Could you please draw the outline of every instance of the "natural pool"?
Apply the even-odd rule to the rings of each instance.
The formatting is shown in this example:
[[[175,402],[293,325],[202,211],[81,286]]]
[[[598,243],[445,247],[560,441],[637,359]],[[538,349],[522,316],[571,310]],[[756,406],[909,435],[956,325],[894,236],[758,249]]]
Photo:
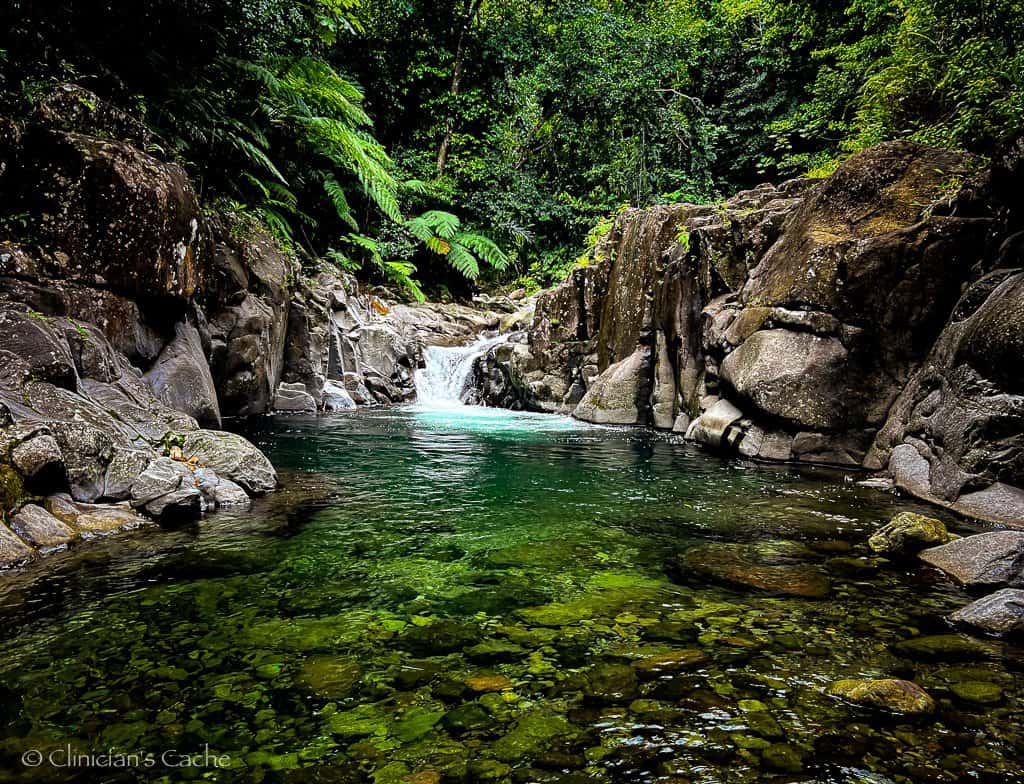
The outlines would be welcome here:
[[[57,574],[0,579],[0,781],[176,781],[450,783],[491,782],[827,782],[1024,781],[1022,650],[951,634],[941,617],[966,600],[939,575],[872,561],[863,543],[870,530],[912,504],[857,485],[841,474],[776,468],[720,459],[668,437],[639,430],[596,428],[558,417],[459,407],[366,410],[319,419],[281,418],[247,432],[287,474],[290,489],[259,502],[249,514],[218,514],[192,530],[139,532],[56,558]],[[912,720],[863,713],[823,694],[834,678],[886,676],[913,678],[939,701],[936,715]],[[48,752],[68,746],[76,753],[197,753],[208,747],[227,767],[27,768],[20,761],[27,748]],[[816,599],[730,587],[722,577],[765,564],[783,565],[789,588]]]

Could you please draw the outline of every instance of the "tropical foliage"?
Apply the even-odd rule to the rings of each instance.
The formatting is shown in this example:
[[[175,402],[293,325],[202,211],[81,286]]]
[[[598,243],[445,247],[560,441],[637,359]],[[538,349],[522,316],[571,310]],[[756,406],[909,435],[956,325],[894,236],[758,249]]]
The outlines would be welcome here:
[[[424,287],[464,288],[471,279],[534,286],[556,280],[574,265],[592,227],[627,203],[641,205],[673,200],[709,200],[766,179],[830,172],[843,157],[884,139],[903,138],[990,155],[1024,124],[1024,8],[1019,0],[650,0],[298,0],[53,0],[44,4],[18,0],[0,9],[0,114],[27,114],[49,84],[76,81],[141,118],[156,132],[162,154],[183,160],[209,196],[252,213],[297,249],[333,260],[422,297]]]

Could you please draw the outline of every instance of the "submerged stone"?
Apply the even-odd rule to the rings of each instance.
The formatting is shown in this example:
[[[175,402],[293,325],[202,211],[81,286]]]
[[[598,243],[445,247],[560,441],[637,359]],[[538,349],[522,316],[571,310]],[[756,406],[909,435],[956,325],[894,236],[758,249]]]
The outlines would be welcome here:
[[[304,662],[297,680],[298,684],[320,697],[328,699],[340,699],[348,695],[361,678],[361,669],[356,661],[345,656],[309,656]]]
[[[694,575],[733,587],[741,587],[805,598],[825,598],[831,593],[831,580],[819,566],[807,562],[816,557],[814,553],[799,543],[780,541],[747,544],[743,543],[707,543],[689,549],[677,559],[677,572],[682,579]]]
[[[709,661],[708,656],[702,651],[698,649],[679,649],[633,662],[632,667],[641,678],[652,678],[664,673],[673,673],[703,665]]]
[[[948,634],[946,635],[931,635],[908,639],[895,644],[893,648],[898,654],[914,659],[939,660],[972,660],[987,657],[989,650],[979,642],[959,635]]]
[[[999,703],[1003,698],[1003,690],[999,685],[984,681],[963,681],[950,684],[950,689],[956,697],[965,702],[984,705]]]
[[[443,727],[452,735],[457,736],[473,732],[484,732],[494,727],[496,722],[480,703],[474,701],[462,704],[445,714],[441,722]]]
[[[788,744],[780,743],[773,743],[761,752],[762,758],[767,766],[775,770],[790,773],[797,773],[803,768],[803,758],[801,753],[794,747]]]
[[[860,706],[900,714],[915,715],[932,713],[935,709],[935,702],[928,693],[918,685],[910,681],[894,679],[862,680],[849,679],[833,682],[828,688],[829,694]]]
[[[445,711],[432,711],[421,709],[413,709],[392,726],[391,734],[403,743],[408,743],[416,740],[424,736],[431,731],[434,727],[445,715]]]
[[[574,734],[574,728],[564,717],[555,715],[531,714],[518,720],[512,730],[493,744],[490,749],[498,760],[511,763],[520,763],[535,756],[542,751],[555,739]]]
[[[496,692],[511,688],[515,685],[509,678],[503,675],[498,675],[478,674],[466,678],[464,682],[473,692],[482,693]]]
[[[633,668],[627,665],[615,663],[600,663],[587,672],[584,679],[585,696],[590,700],[609,703],[627,703],[633,700],[637,695],[638,690],[637,675]]]

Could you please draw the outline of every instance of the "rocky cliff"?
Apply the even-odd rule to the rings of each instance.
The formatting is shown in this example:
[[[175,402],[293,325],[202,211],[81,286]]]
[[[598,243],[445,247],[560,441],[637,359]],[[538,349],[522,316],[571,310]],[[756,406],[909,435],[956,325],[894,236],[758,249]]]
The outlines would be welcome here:
[[[854,466],[889,472],[900,487],[920,497],[987,520],[1024,523],[1024,391],[1020,383],[1024,350],[1021,215],[1013,192],[1022,180],[1020,144],[990,171],[970,157],[898,141],[860,153],[827,179],[760,186],[716,206],[675,205],[623,212],[588,264],[539,298],[531,327],[482,361],[477,373],[483,397],[493,403],[562,412],[596,423],[648,425],[677,432],[706,445],[758,459]]]
[[[456,306],[413,306],[385,301],[379,293],[361,292],[353,279],[313,260],[304,265],[251,222],[202,208],[193,185],[181,167],[146,153],[151,141],[145,129],[82,89],[67,85],[43,102],[29,123],[0,123],[0,569],[86,536],[139,524],[146,519],[188,520],[220,505],[239,504],[275,488],[278,479],[268,460],[247,440],[219,430],[225,417],[349,408],[361,403],[404,401],[414,395],[412,377],[423,343],[460,342],[497,325],[498,315]]]

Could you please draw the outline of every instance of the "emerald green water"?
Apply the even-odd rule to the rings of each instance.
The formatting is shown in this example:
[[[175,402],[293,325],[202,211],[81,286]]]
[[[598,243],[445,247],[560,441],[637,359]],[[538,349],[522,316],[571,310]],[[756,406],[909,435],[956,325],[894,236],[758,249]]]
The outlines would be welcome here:
[[[921,508],[857,485],[841,474],[772,468],[722,458],[647,431],[597,428],[557,417],[468,408],[366,410],[321,419],[282,418],[247,432],[282,470],[289,489],[261,501],[249,513],[217,514],[191,530],[141,530],[50,558],[48,571],[0,578],[0,781],[149,781],[449,783],[494,782],[885,782],[1024,781],[1021,649],[952,634],[942,617],[967,599],[937,574],[871,560],[863,541],[898,510]],[[731,544],[802,542],[794,574],[829,578],[825,599],[759,592],[690,568],[678,559],[683,552],[732,554]],[[912,677],[938,701],[937,713],[919,720],[865,713],[824,694],[832,679]],[[117,768],[21,763],[27,749],[65,761],[68,744],[75,754],[139,754],[139,765]],[[207,748],[224,764],[181,767],[181,757]],[[942,634],[923,652],[899,643]],[[160,755],[175,749],[169,768]]]

